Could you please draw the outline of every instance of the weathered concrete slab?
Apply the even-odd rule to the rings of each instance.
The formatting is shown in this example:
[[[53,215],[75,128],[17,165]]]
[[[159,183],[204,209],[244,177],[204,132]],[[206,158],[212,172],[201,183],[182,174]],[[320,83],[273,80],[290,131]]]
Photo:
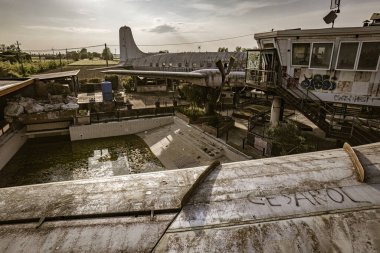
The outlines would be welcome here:
[[[70,126],[70,137],[72,141],[89,139],[110,137],[115,136],[119,136],[123,135],[134,134],[142,132],[163,126],[173,123],[173,119],[172,115],[167,117],[149,118],[145,118],[125,121],[117,122],[100,123],[96,124],[86,125],[80,125]]]

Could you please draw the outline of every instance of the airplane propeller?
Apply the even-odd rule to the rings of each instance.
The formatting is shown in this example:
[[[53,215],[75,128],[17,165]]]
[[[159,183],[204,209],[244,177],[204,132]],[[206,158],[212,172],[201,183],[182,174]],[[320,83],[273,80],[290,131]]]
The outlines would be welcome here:
[[[220,92],[218,97],[217,102],[219,102],[221,98],[222,90],[226,82],[228,83],[229,82],[228,78],[229,74],[232,69],[233,65],[235,61],[235,58],[233,57],[231,57],[227,68],[227,71],[225,71],[225,69],[221,60],[219,60],[216,62],[216,66],[217,66],[221,74],[222,78],[222,80],[220,88]]]

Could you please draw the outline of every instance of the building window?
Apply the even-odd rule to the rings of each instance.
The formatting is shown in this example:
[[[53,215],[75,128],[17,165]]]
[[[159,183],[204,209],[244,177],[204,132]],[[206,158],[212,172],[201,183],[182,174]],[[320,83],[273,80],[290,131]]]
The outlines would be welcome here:
[[[333,43],[313,43],[311,59],[309,68],[328,69],[330,68],[331,59],[333,48]]]
[[[162,67],[165,67],[166,63],[164,61],[162,64]]]
[[[355,66],[355,62],[359,45],[359,43],[357,42],[342,42],[340,45],[339,53],[337,63],[336,69],[345,70],[354,70]]]
[[[178,67],[182,67],[182,63],[178,63]]]
[[[263,46],[264,49],[267,49],[274,48],[274,43],[265,43]]]
[[[363,42],[362,45],[357,69],[360,70],[376,70],[378,64],[380,52],[380,42]]]
[[[157,67],[159,67],[159,63],[157,61],[156,66]]]
[[[301,66],[309,66],[310,54],[310,43],[293,43],[292,46],[292,65]]]
[[[151,61],[150,63],[150,67],[153,67],[153,63]]]

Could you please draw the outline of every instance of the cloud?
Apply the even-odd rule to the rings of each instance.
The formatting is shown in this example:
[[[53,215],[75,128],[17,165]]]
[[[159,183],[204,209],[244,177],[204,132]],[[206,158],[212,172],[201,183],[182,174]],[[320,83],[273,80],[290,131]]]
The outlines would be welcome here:
[[[252,0],[246,1],[248,0],[230,1],[226,2],[222,1],[212,1],[198,0],[200,1],[192,2],[188,3],[187,6],[196,10],[211,13],[218,16],[228,16],[230,17],[235,16],[239,16],[247,14],[253,11],[258,10],[262,8],[272,7],[276,7],[290,4],[300,1],[298,0],[256,0],[252,1]]]
[[[63,32],[80,33],[107,33],[112,32],[108,29],[95,28],[81,27],[67,27],[47,26],[41,26],[38,25],[34,26],[24,26],[25,28],[35,30],[42,30],[59,31]]]
[[[160,33],[165,33],[176,32],[177,30],[177,28],[173,26],[166,24],[162,25],[160,25],[153,28],[149,30],[149,32]]]

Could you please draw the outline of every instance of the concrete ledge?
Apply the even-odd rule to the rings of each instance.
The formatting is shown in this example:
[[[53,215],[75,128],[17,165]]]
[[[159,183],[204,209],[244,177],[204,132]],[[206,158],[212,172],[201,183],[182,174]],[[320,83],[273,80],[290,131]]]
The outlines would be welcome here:
[[[169,117],[149,118],[131,120],[119,122],[113,122],[93,124],[89,125],[75,126],[71,126],[69,127],[71,141],[90,139],[117,136],[133,134],[146,131],[152,129],[173,123],[174,121],[172,116],[167,116]]]
[[[9,133],[9,138],[8,136],[4,136],[1,138],[6,138],[5,141],[0,143],[0,171],[17,152],[24,144],[26,142],[27,138],[25,135],[25,128],[17,132],[11,133]]]

